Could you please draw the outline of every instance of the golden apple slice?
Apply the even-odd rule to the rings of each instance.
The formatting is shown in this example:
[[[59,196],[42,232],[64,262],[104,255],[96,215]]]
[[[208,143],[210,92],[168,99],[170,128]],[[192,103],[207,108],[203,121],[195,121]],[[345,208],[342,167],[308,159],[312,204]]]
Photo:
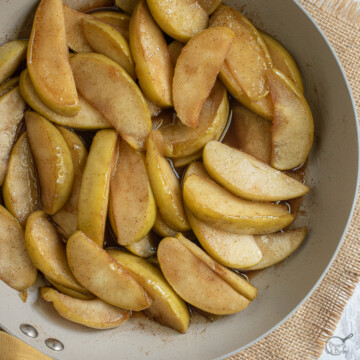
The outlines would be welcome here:
[[[75,279],[68,265],[66,255],[64,244],[59,237],[53,225],[48,219],[44,211],[36,211],[30,215],[26,224],[25,237],[25,242],[26,248],[33,264],[38,269],[49,279],[59,284],[80,292],[86,291]]]
[[[103,246],[105,226],[108,206],[110,183],[110,178],[116,161],[118,138],[115,130],[102,130],[97,133],[93,139],[82,178],[80,189],[78,204],[78,229],[83,231],[86,235],[102,247]]]
[[[173,82],[173,97],[175,110],[182,123],[187,126],[194,127],[198,126],[199,117],[204,104],[209,95],[215,83],[218,74],[224,62],[226,56],[234,39],[234,33],[230,29],[223,27],[215,27],[203,31],[191,39],[184,47],[176,63]]]
[[[85,12],[94,9],[105,7],[113,6],[114,4],[114,0],[67,0],[63,0],[64,4],[68,5],[70,7],[75,10]]]
[[[266,33],[260,32],[263,39],[266,45],[272,60],[273,66],[283,72],[287,77],[293,81],[295,85],[301,93],[304,93],[304,89],[301,74],[298,68],[294,59],[291,55],[282,44]]]
[[[257,202],[247,200],[239,198],[211,180],[193,174],[185,180],[183,188],[183,194],[185,203],[193,214],[202,221],[220,229],[239,234],[261,234],[279,231],[289,225],[294,220],[294,215],[289,214],[286,206],[278,205],[273,203]]]
[[[0,84],[0,97],[1,97],[18,85],[19,81],[19,77],[15,77],[7,80]]]
[[[229,113],[229,103],[226,90],[220,82],[216,82],[200,113],[197,128],[192,128],[185,125],[177,118],[172,126],[168,126],[160,127],[159,130],[162,136],[162,144],[165,157],[182,157],[190,155],[202,149],[207,142],[213,139],[222,133],[228,121]]]
[[[151,120],[148,108],[145,100],[139,88],[122,68],[116,63],[102,55],[98,54],[89,53],[87,54],[77,54],[71,58],[71,63],[77,87],[84,98],[98,110],[130,145],[136,149],[143,148],[146,140],[151,130]]]
[[[28,216],[39,207],[39,192],[35,165],[30,150],[28,142],[26,137],[26,133],[23,133],[14,146],[10,156],[8,169],[3,186],[2,191],[4,203],[6,207],[13,216],[15,216],[22,226],[25,226]]]
[[[37,270],[32,263],[26,249],[24,239],[24,231],[19,223],[4,207],[0,205],[0,227],[1,231],[0,240],[0,245],[1,249],[0,254],[0,279],[13,288],[20,291],[24,290],[31,286],[36,281],[37,275]]]
[[[149,137],[147,144],[146,164],[149,177],[154,196],[160,212],[165,221],[174,229],[180,231],[186,231],[190,229],[185,213],[182,201],[182,195],[179,180],[176,176],[169,162],[161,154],[157,147],[160,142],[158,138],[160,134],[153,132],[152,136]]]
[[[163,237],[175,237],[178,232],[170,227],[165,221],[160,212],[158,208],[155,221],[153,229],[155,233]]]
[[[304,195],[310,190],[309,187],[265,163],[242,151],[230,147],[217,141],[210,141],[205,146],[203,152],[203,160],[205,168],[211,177],[225,188],[234,194],[245,199],[263,201],[278,201],[296,198]]]
[[[121,141],[119,148],[119,159],[116,171],[111,180],[110,201],[109,211],[111,214],[112,226],[117,236],[118,243],[122,245],[131,245],[141,240],[152,228],[155,221],[156,213],[156,206],[147,171],[145,161],[145,155],[131,148],[125,141]]]
[[[127,15],[119,12],[113,11],[95,11],[97,12],[92,12],[91,15],[95,17],[112,26],[123,35],[126,40],[129,41],[129,29],[130,17]]]
[[[55,112],[43,103],[36,93],[27,70],[24,70],[20,77],[20,91],[23,98],[30,107],[49,120],[57,124],[82,130],[91,130],[111,127],[110,123],[103,117],[101,113],[92,106],[79,94],[79,103],[81,107],[80,111],[76,115],[71,117],[60,115]]]
[[[156,104],[162,107],[170,107],[173,105],[172,94],[172,83],[174,70],[167,45],[164,35],[159,27],[153,19],[151,15],[145,0],[141,0],[136,7],[132,15],[129,28],[131,52],[132,52],[136,66],[136,73],[139,79],[140,86],[146,97]]]
[[[82,24],[82,20],[88,18],[92,18],[91,16],[77,11],[72,9],[66,5],[64,5],[64,15],[66,34],[67,43],[69,48],[75,52],[91,52],[92,49],[86,39],[84,33]]]
[[[57,127],[64,138],[69,148],[72,160],[74,172],[74,177],[71,194],[65,205],[57,212],[52,216],[52,220],[56,223],[61,234],[67,239],[77,230],[78,222],[78,204],[80,189],[82,181],[82,177],[85,167],[88,153],[84,144],[78,135],[74,132],[63,127]]]
[[[159,115],[162,110],[160,107],[148,99],[146,97],[145,100],[147,104],[150,114],[150,115],[152,119]]]
[[[244,151],[249,154],[266,163],[270,163],[271,159],[272,138],[271,133],[271,129],[272,123],[251,111],[234,101],[231,105],[232,111],[232,115],[231,130],[233,130],[237,141],[237,148]]]
[[[159,243],[158,253],[158,257],[161,269],[166,279],[179,296],[187,302],[206,312],[219,315],[232,314],[243,310],[250,304],[250,300],[242,295],[225,280],[219,276],[200,258],[194,254],[178,239],[169,237],[164,239]],[[216,267],[222,266],[216,263]]]
[[[66,39],[65,24],[62,0],[41,0],[36,12],[30,37],[27,55],[27,64],[30,77],[36,92],[45,104],[53,110],[61,115],[70,116],[76,115],[80,109],[77,93],[74,80],[69,61],[68,49]]]
[[[198,0],[198,2],[204,9],[207,13],[209,15],[213,13],[220,5],[222,1],[223,0]]]
[[[0,46],[0,83],[1,83],[11,76],[17,69],[23,60],[25,60],[28,43],[28,40],[15,40],[6,43]]]
[[[232,29],[235,34],[235,39],[229,51],[226,56],[226,63],[231,73],[248,98],[255,101],[264,98],[269,92],[266,80],[266,69],[272,67],[271,59],[266,46],[260,34],[250,21],[239,12],[225,5],[221,5],[211,17],[210,26],[224,26]]]
[[[114,61],[124,68],[125,71],[135,80],[136,76],[134,68],[134,64],[128,43],[121,33],[117,31],[114,27],[96,18],[83,18],[82,21],[84,34],[86,39],[95,52],[102,54],[106,56]]]
[[[156,254],[158,243],[159,241],[155,234],[151,232],[149,232],[144,238],[137,242],[131,245],[125,246],[125,248],[135,255],[136,255],[143,258],[147,258]]]
[[[267,73],[267,77],[274,106],[274,117],[272,131],[272,148],[271,165],[280,170],[287,170],[297,167],[306,161],[313,142],[314,132],[314,123],[311,111],[309,105],[304,97],[288,78],[277,69],[270,69]]]
[[[192,229],[204,250],[216,261],[225,266],[238,269],[252,266],[258,264],[263,257],[262,253],[257,245],[253,235],[239,235],[215,228],[199,220],[188,210],[186,213]]]
[[[198,161],[195,161],[189,165],[185,172],[183,177],[182,182],[183,184],[186,180],[186,179],[192,175],[195,175],[206,178],[206,179],[210,179],[210,178],[203,165],[202,162]]]
[[[40,115],[34,112],[27,111],[25,114],[27,136],[31,151],[34,158],[38,174],[40,184],[42,205],[47,213],[51,215],[57,212],[67,201],[71,193],[74,175],[73,165],[69,148],[61,134],[54,125]]]
[[[66,251],[70,268],[77,280],[86,288],[101,299],[110,304],[125,309],[139,311],[149,307],[153,303],[150,297],[129,272],[123,268],[120,264],[81,231],[78,231],[70,237],[67,243]]]
[[[85,300],[90,300],[95,298],[95,296],[85,289],[84,290],[86,291],[81,292],[67,287],[57,283],[47,278],[47,281],[51,284],[60,292],[66,295],[70,296],[74,298]]]
[[[1,115],[0,132],[0,185],[3,185],[7,170],[9,158],[13,144],[15,140],[17,132],[21,124],[24,114],[25,107],[26,105],[22,98],[18,86],[8,92],[0,98],[0,113]]]
[[[153,17],[165,33],[173,38],[182,42],[186,42],[199,32],[207,28],[208,24],[208,16],[205,10],[200,5],[197,0],[146,0]]]
[[[178,158],[176,158],[172,160],[175,167],[183,167],[201,158],[202,156],[202,149],[190,155]]]
[[[171,61],[174,67],[176,66],[176,64],[178,57],[179,57],[182,50],[185,45],[185,44],[182,43],[176,40],[173,40],[168,46],[168,50],[170,55]]]
[[[263,258],[257,265],[244,269],[245,271],[252,270],[258,270],[266,268],[274,265],[282,261],[292,254],[300,245],[304,239],[306,235],[306,227],[301,228],[292,230],[279,233],[259,236],[255,236],[255,240],[258,246],[263,254]]]
[[[44,287],[41,290],[41,296],[45,301],[52,302],[56,311],[63,317],[70,321],[92,328],[99,329],[108,329],[117,327],[130,318],[132,312],[108,304],[100,299],[88,300],[75,299],[75,298],[62,294],[52,288]]]
[[[134,277],[144,288],[148,294],[152,297],[153,301],[152,305],[148,309],[144,310],[146,314],[163,325],[170,327],[182,333],[185,333],[188,327],[190,319],[190,315],[186,305],[178,296],[165,279],[161,272],[145,260],[118,250],[109,250],[109,254],[122,266],[134,276]]]
[[[139,1],[140,0],[115,0],[115,4],[121,9],[130,14],[131,14]]]

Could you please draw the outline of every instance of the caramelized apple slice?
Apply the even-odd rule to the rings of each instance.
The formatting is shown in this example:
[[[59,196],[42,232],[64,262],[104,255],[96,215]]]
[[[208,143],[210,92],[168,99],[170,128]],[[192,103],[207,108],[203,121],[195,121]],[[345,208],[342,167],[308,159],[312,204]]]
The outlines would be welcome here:
[[[131,245],[125,246],[125,248],[135,255],[136,255],[143,258],[147,258],[156,254],[158,243],[159,241],[155,234],[151,232],[149,232],[144,238],[137,242]]]
[[[1,97],[14,88],[18,85],[19,81],[19,77],[17,76],[18,77],[11,78],[7,80],[0,84],[0,97]]]
[[[135,7],[139,1],[140,0],[115,0],[115,4],[121,9],[130,14],[132,13]]]
[[[185,45],[185,44],[182,43],[176,40],[173,40],[168,46],[169,53],[170,55],[171,61],[174,67],[176,66],[176,64],[178,57],[179,57],[182,50]]]
[[[15,40],[6,43],[0,46],[0,83],[1,83],[11,76],[17,69],[21,63],[26,57],[26,53],[28,44],[28,40]]]
[[[77,1],[71,0],[63,0],[64,4],[68,5],[70,7],[75,10],[83,12],[90,10],[99,8],[104,7],[113,6],[114,4],[114,0],[75,0]]]
[[[223,0],[198,0],[199,3],[204,9],[207,13],[209,15],[213,13],[220,5],[222,1]]]
[[[129,28],[130,18],[128,15],[115,11],[99,11],[95,12],[92,12],[91,15],[95,17],[112,26],[123,35],[126,40],[129,41]]]
[[[175,237],[178,232],[170,227],[166,222],[162,216],[159,210],[158,208],[155,221],[153,229],[155,233],[163,237]]]
[[[81,292],[67,287],[56,282],[48,278],[46,278],[49,283],[54,286],[57,290],[63,294],[70,296],[77,299],[88,300],[94,299],[96,297],[95,296],[85,289]]]

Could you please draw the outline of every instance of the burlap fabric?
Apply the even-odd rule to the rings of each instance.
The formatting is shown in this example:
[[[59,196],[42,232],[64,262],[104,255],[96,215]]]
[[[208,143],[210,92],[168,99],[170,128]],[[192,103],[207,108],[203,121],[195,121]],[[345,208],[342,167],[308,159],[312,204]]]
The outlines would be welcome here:
[[[286,322],[266,337],[247,349],[227,359],[229,360],[311,360],[319,358],[328,339],[332,334],[341,315],[342,311],[360,278],[360,197],[358,197],[354,215],[345,239],[337,256],[330,269],[323,280],[303,306]],[[360,108],[360,16],[359,5],[351,0],[298,0],[319,25],[333,46],[344,68],[352,89],[358,113]]]

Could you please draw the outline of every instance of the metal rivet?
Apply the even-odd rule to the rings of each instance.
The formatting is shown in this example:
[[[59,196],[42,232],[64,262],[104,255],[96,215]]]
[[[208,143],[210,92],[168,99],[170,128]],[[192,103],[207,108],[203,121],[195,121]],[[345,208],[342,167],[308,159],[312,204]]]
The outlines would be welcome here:
[[[55,351],[61,351],[65,348],[64,347],[63,343],[56,339],[52,338],[49,338],[45,340],[45,344],[51,349]]]
[[[36,338],[38,335],[38,331],[32,325],[26,324],[21,324],[20,326],[20,330],[26,335],[32,338]]]

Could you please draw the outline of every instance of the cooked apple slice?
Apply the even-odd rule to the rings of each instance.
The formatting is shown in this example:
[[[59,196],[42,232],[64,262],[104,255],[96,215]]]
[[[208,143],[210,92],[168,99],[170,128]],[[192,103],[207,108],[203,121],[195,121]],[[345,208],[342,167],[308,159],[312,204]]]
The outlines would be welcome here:
[[[173,97],[175,110],[182,123],[187,126],[194,127],[198,126],[199,117],[204,104],[209,95],[215,83],[218,74],[224,62],[226,56],[234,39],[234,33],[230,29],[223,27],[218,27],[205,30],[192,38],[184,47],[176,63],[173,82]]]
[[[190,315],[186,305],[178,296],[165,279],[159,270],[145,260],[118,250],[108,250],[109,254],[122,266],[133,275],[135,279],[143,286],[146,291],[153,299],[153,304],[144,312],[150,317],[164,325],[172,328],[182,333],[185,333],[188,327],[190,319]]]
[[[15,77],[7,80],[0,84],[0,97],[1,97],[18,85],[19,81],[19,77]]]
[[[190,155],[202,149],[207,142],[215,138],[217,134],[222,133],[228,121],[229,113],[229,103],[226,90],[220,82],[216,82],[211,92],[202,109],[199,118],[197,128],[192,128],[185,125],[177,118],[172,126],[165,126],[159,128],[162,138],[163,149],[165,157],[182,157]]]
[[[222,0],[198,0],[199,3],[204,9],[207,13],[209,15],[213,13],[219,6],[221,4]]]
[[[159,27],[153,19],[151,15],[145,0],[141,0],[136,7],[131,18],[129,31],[131,51],[133,55],[136,66],[136,73],[139,79],[140,86],[146,97],[161,107],[170,107],[173,105],[172,94],[172,83],[174,70],[167,45],[164,35]]]
[[[173,40],[168,46],[168,50],[170,55],[171,61],[174,67],[176,66],[176,64],[178,57],[179,57],[182,50],[185,45],[185,44],[182,43],[176,40]]]
[[[179,167],[183,167],[201,158],[202,156],[202,149],[190,155],[178,158],[173,159],[173,164],[176,168]]]
[[[190,229],[185,213],[182,201],[182,195],[179,180],[176,176],[169,162],[161,154],[158,148],[160,134],[155,132],[149,137],[147,144],[146,163],[149,177],[154,196],[160,212],[165,221],[174,229],[180,231],[186,231]]]
[[[78,204],[80,189],[82,181],[82,177],[86,163],[88,153],[84,144],[78,135],[74,132],[63,127],[57,127],[64,138],[69,148],[72,160],[74,172],[74,179],[70,196],[65,205],[57,212],[52,216],[52,220],[56,223],[61,234],[67,239],[77,230],[78,222]]]
[[[232,314],[243,310],[250,304],[250,300],[245,297],[240,293],[234,287],[221,277],[214,272],[214,267],[222,267],[219,263],[210,267],[182,243],[178,238],[163,238],[159,245],[158,252],[158,257],[161,269],[166,279],[179,296],[187,302],[206,312],[219,315]],[[223,268],[223,271],[227,270]]]
[[[20,291],[24,290],[31,286],[36,281],[37,275],[37,270],[32,263],[26,249],[24,239],[24,232],[20,224],[4,207],[0,205],[0,226],[1,232],[0,239],[0,245],[1,249],[0,254],[0,279],[13,288]]]
[[[69,148],[61,134],[54,125],[40,115],[34,112],[27,111],[25,114],[27,136],[31,151],[34,158],[38,174],[40,184],[42,205],[47,213],[51,215],[57,212],[67,201],[71,193],[74,175],[73,165]]]
[[[271,159],[271,152],[272,142],[271,129],[272,123],[249,110],[235,101],[231,102],[232,114],[232,120],[231,125],[237,140],[237,147],[249,154],[266,163],[270,163]]]
[[[158,243],[159,241],[155,234],[151,232],[149,232],[145,237],[136,243],[135,243],[131,245],[125,246],[125,248],[135,255],[136,255],[143,258],[147,258],[156,254]]]
[[[153,229],[155,232],[157,234],[163,237],[175,237],[178,232],[170,227],[165,221],[160,212],[158,208],[155,221]]]
[[[25,60],[28,43],[28,40],[15,40],[6,43],[0,46],[0,83],[1,83],[11,76],[17,69],[23,60]]]
[[[70,296],[64,295],[53,289],[48,287],[43,287],[41,290],[41,297],[45,300],[53,303],[55,309],[60,315],[68,320],[91,328],[100,329],[108,329],[117,327],[130,318],[132,312],[108,304],[100,299],[86,300],[76,299]]]
[[[62,0],[42,0],[39,4],[36,12],[31,32],[27,54],[27,65],[30,77],[36,92],[45,104],[53,110],[61,115],[70,116],[76,115],[80,109],[77,93],[74,80],[69,61],[69,54],[66,39],[65,24]]]
[[[186,213],[192,229],[204,250],[216,261],[225,266],[236,269],[248,267],[258,264],[263,257],[262,253],[257,245],[253,235],[239,235],[215,228],[199,220],[188,210]]]
[[[210,26],[223,26],[228,27],[234,31],[235,35],[234,41],[229,51],[226,56],[226,61],[231,73],[248,98],[255,101],[264,98],[269,92],[266,80],[266,69],[272,67],[271,59],[266,46],[260,34],[250,21],[239,12],[234,9],[224,5],[221,5],[212,16],[210,22]]]
[[[71,117],[60,115],[55,112],[43,103],[36,93],[27,70],[24,70],[20,77],[20,91],[23,98],[30,107],[49,120],[57,124],[82,130],[91,130],[111,127],[110,123],[92,106],[79,94],[79,103],[81,107],[80,111],[76,115]]]
[[[183,184],[186,180],[186,179],[192,175],[195,175],[206,178],[206,179],[210,179],[210,178],[203,165],[202,162],[198,161],[195,161],[189,165],[185,172],[183,177],[182,182]]]
[[[288,78],[277,69],[270,69],[267,73],[267,77],[274,106],[274,117],[272,131],[272,148],[271,165],[280,170],[287,170],[297,167],[306,161],[313,142],[314,132],[314,123],[311,111],[309,105],[304,97]]]
[[[304,195],[310,190],[309,187],[265,163],[242,151],[230,147],[217,141],[211,141],[206,144],[203,153],[203,160],[205,168],[212,178],[234,194],[245,199],[263,201],[278,201],[296,198]]]
[[[282,44],[266,33],[260,32],[262,37],[264,40],[272,60],[273,66],[283,72],[287,77],[293,81],[295,85],[301,93],[304,93],[304,89],[301,74],[298,68],[294,59],[291,55]]]
[[[4,203],[6,207],[13,216],[15,216],[22,226],[25,226],[28,217],[32,212],[36,210],[39,204],[39,192],[37,180],[37,176],[34,161],[31,154],[28,142],[26,137],[26,133],[23,133],[14,146],[10,156],[8,169],[2,189]]]
[[[114,27],[96,18],[83,18],[82,21],[84,33],[86,39],[95,52],[102,54],[106,56],[114,61],[124,68],[125,71],[135,80],[136,76],[134,68],[134,64],[128,43],[121,33],[117,31]]]
[[[30,215],[26,224],[25,237],[25,245],[32,262],[36,268],[40,270],[46,277],[59,284],[80,292],[86,291],[76,280],[70,270],[67,261],[64,243],[60,239],[54,227],[43,211],[36,211]]]
[[[91,15],[95,17],[112,26],[123,35],[126,40],[129,41],[129,28],[130,18],[128,15],[115,11],[95,11],[97,12],[92,12]]]
[[[146,97],[145,100],[147,104],[150,114],[150,115],[152,119],[159,115],[162,110],[160,107],[148,99]]]
[[[115,4],[121,9],[130,14],[131,14],[139,1],[140,0],[115,0]]]
[[[47,281],[51,284],[60,292],[64,294],[72,297],[78,299],[86,300],[90,300],[95,298],[95,296],[85,289],[84,290],[86,291],[81,292],[67,287],[57,283],[47,278]]]
[[[125,309],[139,311],[149,307],[153,303],[150,297],[129,272],[127,271],[104,250],[82,232],[78,231],[70,237],[67,243],[66,251],[70,268],[77,280],[86,288],[101,299],[110,304]]]
[[[9,158],[14,141],[24,115],[24,111],[26,105],[22,98],[18,86],[8,92],[0,98],[0,112],[1,116],[0,135],[0,185],[3,184],[7,171]]]
[[[78,204],[78,229],[83,231],[86,235],[102,247],[103,246],[105,226],[108,206],[110,183],[110,178],[115,164],[117,151],[118,138],[115,130],[102,130],[97,133],[93,139],[82,178],[80,189]]]
[[[200,5],[197,0],[147,0],[147,3],[152,14],[155,20],[166,34],[173,38],[182,42],[186,42],[199,32],[207,28],[208,24],[208,16],[205,10]]]
[[[258,270],[266,268],[274,265],[282,261],[292,254],[300,245],[304,239],[306,235],[306,227],[301,228],[292,230],[279,233],[265,235],[259,236],[255,236],[255,240],[258,246],[263,254],[263,258],[257,265],[244,269],[245,271],[252,270]]]
[[[156,215],[156,206],[147,171],[145,161],[145,155],[131,148],[125,141],[121,141],[119,148],[119,161],[114,175],[111,180],[110,201],[109,211],[111,214],[112,226],[117,236],[118,243],[122,245],[130,245],[136,243],[146,236],[153,226]]]
[[[71,0],[63,0],[64,4],[68,5],[70,7],[75,10],[85,12],[94,9],[105,7],[113,6],[114,4],[114,0],[75,0],[77,1]]]
[[[145,100],[140,90],[127,73],[116,63],[102,55],[98,54],[89,53],[87,54],[77,54],[71,58],[71,63],[77,87],[79,91],[89,103],[93,105],[99,111],[130,145],[136,149],[143,148],[146,140],[151,130],[151,120],[148,108]]]
[[[234,195],[219,185],[212,181],[203,177],[195,175],[191,175],[184,181],[183,191],[184,201],[194,215],[202,221],[220,229],[239,234],[261,234],[279,231],[289,225],[294,220],[294,215],[288,213],[286,206],[279,205],[272,203],[256,202],[242,199]]]

